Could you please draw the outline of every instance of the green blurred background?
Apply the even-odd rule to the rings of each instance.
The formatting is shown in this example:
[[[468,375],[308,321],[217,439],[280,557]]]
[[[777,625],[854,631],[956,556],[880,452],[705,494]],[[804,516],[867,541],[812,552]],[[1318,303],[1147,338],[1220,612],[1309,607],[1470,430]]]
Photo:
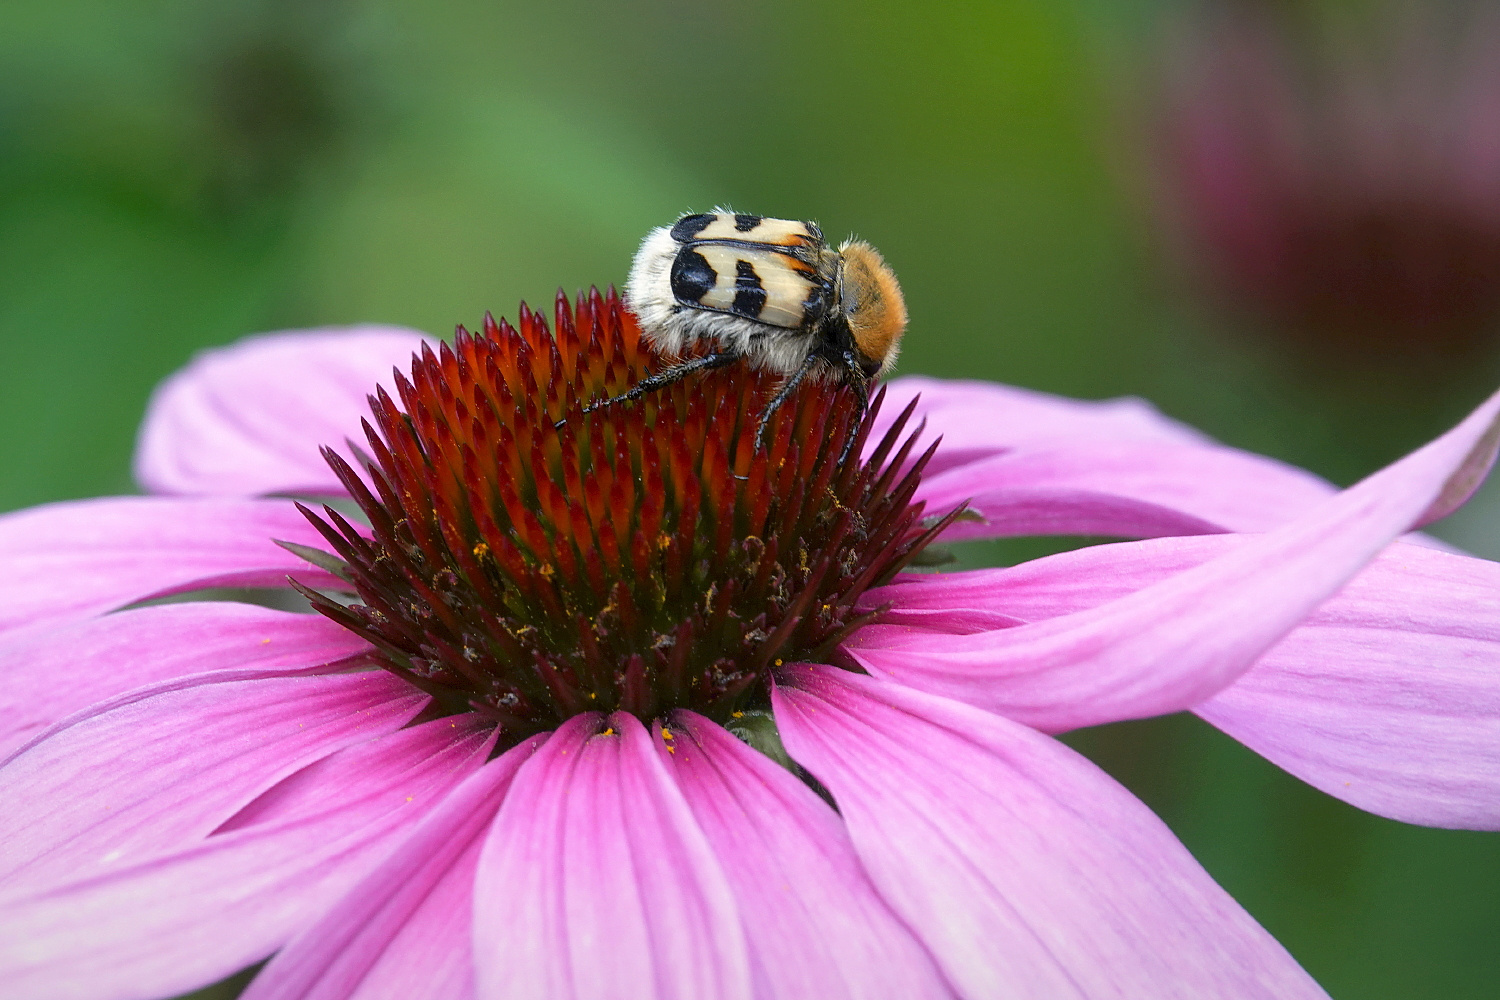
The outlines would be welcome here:
[[[441,333],[569,288],[622,281],[640,235],[682,212],[728,203],[743,210],[819,220],[831,235],[856,231],[881,249],[903,279],[913,319],[901,371],[992,379],[1086,398],[1136,393],[1223,439],[1351,482],[1440,430],[1500,380],[1490,339],[1451,362],[1371,362],[1358,350],[1315,359],[1215,308],[1175,266],[1150,197],[1152,80],[1182,6],[1159,0],[1016,0],[939,6],[858,2],[417,3],[410,0],[11,0],[0,20],[0,509],[132,489],[128,455],[150,387],[199,349],[263,330],[372,320]],[[1500,977],[1500,836],[1411,828],[1367,816],[1312,791],[1192,718],[1107,727],[1071,738],[1154,806],[1211,872],[1338,998],[1491,998]],[[1450,538],[1490,557],[1500,555],[1500,498],[1484,496],[1444,528]],[[1350,0],[1317,11],[1332,25],[1359,22],[1361,5]],[[1015,559],[1024,549],[995,544],[969,559]]]

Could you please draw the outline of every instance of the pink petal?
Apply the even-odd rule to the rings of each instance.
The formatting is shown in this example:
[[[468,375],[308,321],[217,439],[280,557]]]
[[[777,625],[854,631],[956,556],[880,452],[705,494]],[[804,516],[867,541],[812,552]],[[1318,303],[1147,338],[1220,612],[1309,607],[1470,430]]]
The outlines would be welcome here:
[[[1274,1000],[1325,996],[1289,955],[1219,888],[1149,810],[1090,763],[1056,742],[1001,717],[829,667],[797,667],[772,696],[786,747],[832,792],[866,870],[885,899],[922,939],[962,996],[976,998],[1262,998]]]
[[[442,719],[342,751],[323,772],[324,782],[298,809],[270,822],[208,838],[198,844],[0,906],[0,978],[10,995],[36,1000],[124,1000],[173,995],[201,986],[266,957],[297,931],[317,921],[326,910],[400,844],[407,831],[484,762],[493,740],[488,728],[463,718]]]
[[[958,606],[929,608],[923,607],[906,607],[898,604],[881,613],[880,624],[863,627],[849,643],[852,648],[869,649],[906,646],[929,633],[964,635],[1027,624],[1025,620],[1005,613]],[[901,586],[868,591],[865,596],[876,593],[928,591],[926,586]],[[959,576],[957,572],[943,576]],[[881,603],[877,602],[872,606],[879,607]]]
[[[299,934],[271,960],[243,995],[243,1000],[402,1000],[428,996],[454,1000],[474,998],[472,936],[473,888],[482,841],[517,769],[545,737],[534,737],[469,776],[418,824],[395,851],[332,907],[318,923]]]
[[[1199,715],[1308,783],[1368,811],[1407,822],[1453,828],[1500,830],[1500,564],[1409,546],[1394,547],[1229,688],[1194,709]]]
[[[1046,442],[1140,441],[1165,443],[1212,444],[1204,434],[1163,416],[1148,402],[1133,397],[1094,402],[1079,400],[983,381],[943,380],[919,376],[903,376],[884,385],[886,395],[870,438],[876,442],[913,398],[921,396],[914,419],[926,422],[922,447],[941,436],[944,446],[928,469],[933,473],[1018,447]]]
[[[273,543],[279,539],[325,549],[326,544],[291,502],[275,500],[190,500],[122,497],[61,503],[0,515],[0,629],[0,633],[90,616],[141,600],[210,587],[284,587],[289,572],[310,586],[346,587]]]
[[[1336,491],[1325,480],[1274,460],[1222,446],[1133,440],[1080,440],[1025,446],[925,477],[917,496],[934,512],[946,511],[966,500],[985,522],[960,521],[943,534],[946,540],[1027,535],[1098,535],[1116,537],[1149,537],[1231,531],[1267,531],[1304,514]]]
[[[192,674],[241,668],[295,672],[313,670],[361,654],[370,648],[362,639],[320,616],[282,612],[229,601],[155,606],[125,611],[0,641],[0,761],[49,725],[98,701],[143,686]]]
[[[949,998],[954,995],[934,966],[931,958],[877,895],[850,842],[839,816],[793,775],[707,719],[686,711],[677,711],[668,730],[657,729],[658,748],[730,881],[745,929],[758,998],[794,1000],[876,997]]]
[[[0,795],[12,806],[0,814],[0,842],[6,845],[0,864],[0,896],[32,895],[58,883],[138,863],[141,858],[201,840],[284,777],[339,749],[398,729],[424,707],[428,698],[387,673],[369,670],[361,673],[222,681],[169,690],[79,720],[22,751],[0,768]]]
[[[137,480],[149,491],[168,494],[241,496],[274,493],[309,495],[343,495],[344,491],[318,452],[320,444],[342,449],[346,438],[363,441],[359,420],[368,414],[367,397],[379,382],[389,385],[393,366],[405,369],[425,338],[417,331],[397,327],[359,326],[263,335],[203,353],[157,388],[139,436],[135,467]]]
[[[1377,814],[1424,825],[1487,829],[1500,825],[1500,598],[1500,564],[1396,541],[1233,684],[1193,710],[1284,768],[1330,794]],[[1095,546],[1004,569],[921,577],[868,593],[873,603],[892,605],[884,624],[860,632],[860,645],[905,647],[925,641],[924,632],[983,630],[985,616],[1004,619],[998,608],[1015,615],[1014,623],[1043,620],[1104,604],[1247,544],[1254,536],[1222,535]]]
[[[1008,567],[944,573],[906,574],[891,585],[867,591],[861,602],[862,608],[890,607],[881,622],[935,625],[947,611],[965,616],[1000,615],[1011,619],[992,626],[996,629],[1052,618],[1100,606],[1171,577],[1242,546],[1257,535],[1216,535],[1153,539],[1088,546]],[[859,645],[866,645],[868,630],[859,632]]]
[[[521,768],[485,843],[475,887],[475,959],[480,998],[623,1000],[646,997],[656,1000],[748,1000],[751,994],[746,946],[730,887],[708,843],[639,720],[617,712],[606,721],[596,714],[578,716],[562,726]]]
[[[1336,490],[1326,480],[1273,459],[1221,445],[1190,428],[1164,417],[1142,400],[1079,401],[991,383],[941,380],[912,376],[890,382],[872,441],[920,393],[915,419],[928,421],[921,439],[925,444],[942,437],[943,445],[928,467],[915,499],[926,501],[931,512],[945,511],[968,499],[985,521],[959,521],[943,534],[946,540],[1027,535],[1091,535],[1135,537],[1269,530],[1307,511]],[[1412,541],[1448,549],[1436,540],[1414,535]]]
[[[972,634],[920,638],[902,645],[863,649],[851,642],[849,652],[873,674],[983,707],[1040,729],[1053,731],[1185,709],[1225,688],[1396,538],[1473,490],[1476,470],[1493,460],[1498,394],[1448,434],[1324,503],[1296,522],[1257,537],[1214,559],[1103,605],[1033,624]]]

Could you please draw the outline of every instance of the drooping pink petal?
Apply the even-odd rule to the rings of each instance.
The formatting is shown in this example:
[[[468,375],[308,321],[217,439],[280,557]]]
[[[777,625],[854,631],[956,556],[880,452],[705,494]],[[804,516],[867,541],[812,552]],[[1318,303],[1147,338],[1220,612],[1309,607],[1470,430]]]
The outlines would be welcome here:
[[[944,532],[944,540],[1029,535],[1088,535],[1134,537],[1270,530],[1301,516],[1335,492],[1333,486],[1312,474],[1258,455],[1216,445],[1133,440],[1081,439],[1021,447],[925,477],[917,496],[935,511],[945,511],[966,500],[983,521],[960,521]]]
[[[1325,996],[1289,955],[1203,871],[1160,820],[1128,792],[1070,749],[1023,726],[967,706],[832,668],[796,666],[772,696],[787,750],[831,790],[863,864],[883,897],[920,937],[963,997],[1049,1000],[1148,997],[1158,1000],[1292,1000]]]
[[[173,995],[210,983],[263,958],[311,923],[395,849],[413,825],[439,804],[455,785],[483,765],[494,739],[489,727],[467,717],[437,720],[346,749],[319,767],[323,781],[273,820],[228,832],[120,869],[52,887],[37,895],[0,904],[0,978],[11,995],[35,1000],[130,1000]]]
[[[356,636],[319,615],[289,613],[233,602],[202,602],[145,607],[65,625],[0,642],[0,760],[49,725],[96,702],[139,687],[187,675],[248,667],[292,673],[312,670],[358,655],[369,647]]]
[[[1396,546],[1234,684],[1194,709],[1199,715],[1303,780],[1362,809],[1409,823],[1454,828],[1500,830],[1500,564],[1408,546]]]
[[[156,389],[140,432],[135,463],[136,478],[148,491],[167,494],[239,496],[267,494],[341,495],[345,492],[319,454],[319,445],[341,447],[348,437],[361,442],[360,419],[368,413],[367,397],[379,382],[389,386],[393,367],[405,369],[424,338],[419,332],[397,327],[357,326],[255,336],[227,347],[203,352]]]
[[[478,995],[485,1000],[551,998],[558,1000],[698,1000],[747,1000],[752,995],[746,946],[729,883],[677,786],[660,761],[642,724],[632,716],[617,712],[606,720],[594,713],[578,716],[563,725],[520,769],[482,850],[475,890],[475,954]]]
[[[686,710],[675,712],[668,729],[656,731],[658,748],[725,871],[737,900],[748,941],[757,999],[784,1000],[891,997],[912,998],[950,998],[954,995],[926,952],[874,891],[837,814],[793,775],[710,721]]]
[[[471,1000],[475,996],[471,939],[474,883],[482,841],[518,768],[545,737],[529,739],[471,775],[420,822],[395,851],[336,903],[319,922],[300,933],[261,971],[243,995],[243,1000],[405,1000],[426,995],[451,1000]]]
[[[120,497],[52,504],[0,516],[0,633],[91,616],[142,600],[209,587],[283,587],[289,572],[311,587],[338,587],[343,584],[276,545],[273,538],[326,549],[326,544],[291,502],[276,500],[217,500]]]
[[[983,707],[1049,732],[1193,707],[1229,685],[1393,540],[1468,494],[1494,456],[1497,394],[1451,432],[1328,501],[1291,524],[1256,537],[1207,562],[1098,607],[1032,624],[968,635],[939,636],[898,646],[884,641],[881,648],[848,647],[852,655],[873,674]]]
[[[1383,816],[1425,825],[1493,829],[1500,824],[1500,564],[1396,541],[1233,684],[1192,710],[1292,773],[1334,796]],[[1004,628],[1005,609],[1016,624],[1074,613],[1124,596],[1246,544],[1253,536],[1219,535],[1094,546],[1003,569],[915,577],[868,594],[871,603],[892,605],[885,624],[862,631],[860,645],[906,647],[924,643],[928,632],[981,631],[990,615]]]
[[[383,670],[360,673],[213,681],[215,674],[192,686],[166,690],[77,720],[32,744],[0,767],[0,793],[11,807],[0,812],[0,898],[32,895],[58,883],[129,866],[164,850],[198,842],[281,779],[342,748],[395,730],[417,715],[429,698]]]

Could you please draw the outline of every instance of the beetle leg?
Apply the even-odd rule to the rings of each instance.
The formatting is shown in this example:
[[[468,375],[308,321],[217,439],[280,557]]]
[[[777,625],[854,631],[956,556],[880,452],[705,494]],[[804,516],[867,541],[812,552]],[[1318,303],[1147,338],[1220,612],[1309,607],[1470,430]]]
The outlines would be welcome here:
[[[611,398],[590,403],[581,408],[583,415],[605,407],[636,400],[649,393],[668,387],[697,372],[724,367],[740,359],[742,355],[736,352],[715,352],[674,365],[662,371],[646,376],[624,393]],[[555,429],[560,429],[568,420],[564,417],[554,423]]]
[[[817,354],[811,352],[794,373],[787,379],[768,403],[757,426],[755,438],[755,448],[760,451],[763,447],[765,432],[772,416],[786,401],[820,359]]]

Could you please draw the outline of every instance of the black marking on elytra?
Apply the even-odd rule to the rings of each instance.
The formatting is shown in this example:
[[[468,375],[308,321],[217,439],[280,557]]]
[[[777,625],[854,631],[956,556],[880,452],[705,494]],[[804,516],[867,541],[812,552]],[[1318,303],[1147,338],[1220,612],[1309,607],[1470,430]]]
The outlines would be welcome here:
[[[695,303],[700,301],[704,295],[714,287],[717,281],[717,273],[701,254],[685,246],[675,257],[670,274],[670,283],[673,294],[679,301]]]
[[[765,306],[767,299],[767,293],[757,272],[751,262],[741,259],[736,262],[737,273],[735,294],[731,307],[733,312],[751,319],[758,319]]]
[[[825,315],[829,306],[831,297],[829,289],[813,277],[809,282],[809,289],[803,305],[802,327],[807,328],[812,328],[821,322]]]
[[[757,215],[736,213],[734,216],[735,224],[735,230],[738,232],[749,232],[761,224],[765,217]]]
[[[671,228],[670,234],[673,239],[679,242],[687,242],[714,222],[717,216],[711,213],[688,214],[679,219]]]

